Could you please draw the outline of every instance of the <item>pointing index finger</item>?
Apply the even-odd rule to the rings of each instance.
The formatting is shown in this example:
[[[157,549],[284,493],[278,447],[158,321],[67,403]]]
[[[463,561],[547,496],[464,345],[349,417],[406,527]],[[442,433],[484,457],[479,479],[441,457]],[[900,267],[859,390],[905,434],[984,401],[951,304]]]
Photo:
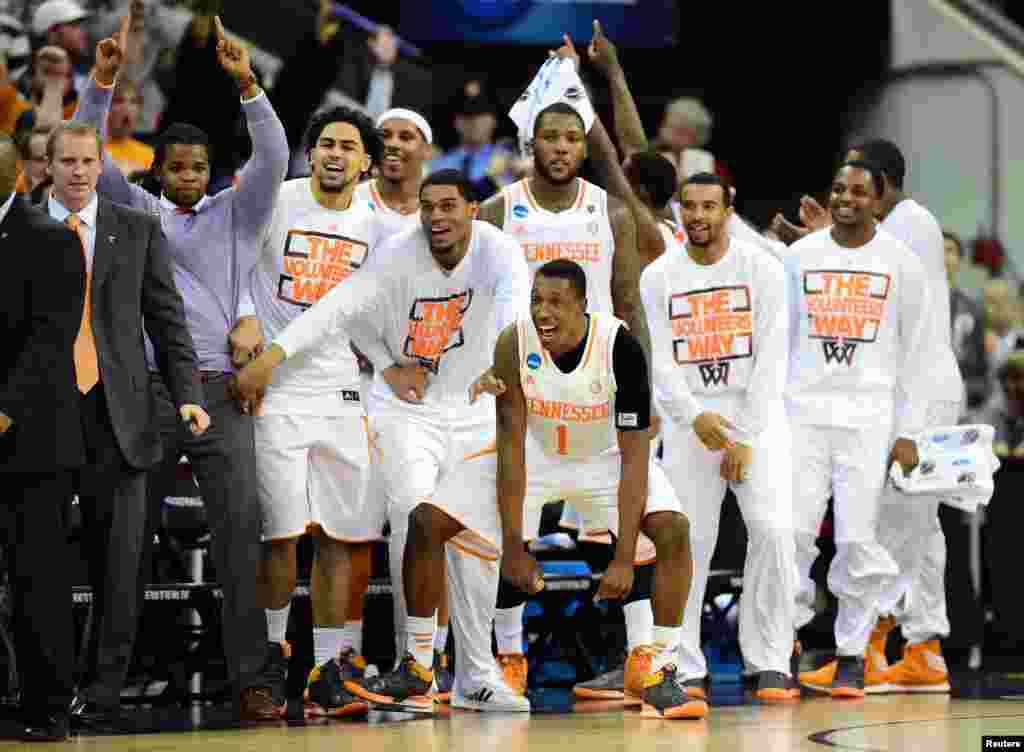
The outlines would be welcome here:
[[[225,32],[219,14],[214,17],[214,23],[216,35],[219,42],[225,41]]]
[[[603,32],[601,24],[599,20],[595,19],[593,21],[593,29],[595,37],[603,36]]]

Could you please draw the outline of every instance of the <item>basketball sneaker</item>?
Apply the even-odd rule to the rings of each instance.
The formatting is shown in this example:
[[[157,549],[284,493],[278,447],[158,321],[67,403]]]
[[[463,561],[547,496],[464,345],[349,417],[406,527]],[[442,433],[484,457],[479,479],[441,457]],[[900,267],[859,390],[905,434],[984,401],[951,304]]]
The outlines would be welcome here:
[[[434,698],[435,702],[446,703],[450,702],[450,697],[454,681],[454,677],[450,668],[449,657],[447,653],[441,651],[435,650],[433,664],[434,690]]]
[[[452,708],[468,709],[486,712],[530,712],[531,706],[528,699],[510,687],[503,681],[499,680],[482,686],[474,691],[464,693],[459,686],[454,687],[451,696],[451,704]]]
[[[865,697],[865,663],[863,658],[859,656],[841,656],[837,658],[835,675],[830,693],[834,699],[856,699]]]
[[[682,682],[682,686],[686,692],[691,698],[707,702],[708,698],[709,677],[705,676],[704,677],[692,678]]]
[[[574,696],[583,700],[625,700],[624,690],[625,684],[625,667],[622,665],[598,676],[591,680],[576,684],[573,689]]]
[[[412,712],[433,713],[433,701],[430,695],[434,680],[433,671],[419,664],[410,653],[406,653],[394,671],[376,677],[357,680],[349,680],[344,683],[345,689],[362,699],[379,705],[399,706],[404,710]]]
[[[943,657],[939,640],[934,639],[923,642],[905,645],[902,659],[889,667],[882,675],[880,683],[866,690],[870,693],[949,693],[951,689],[947,667]]]
[[[498,654],[497,659],[498,663],[502,670],[505,682],[509,687],[520,695],[525,697],[528,683],[528,663],[526,657],[521,653],[515,654]]]
[[[765,703],[784,702],[800,699],[800,689],[786,674],[775,671],[764,671],[757,674],[758,684],[755,693],[755,698]]]
[[[631,705],[641,704],[644,691],[644,682],[652,672],[652,664],[656,649],[651,645],[640,645],[633,648],[626,660],[625,666],[624,693],[626,704]]]
[[[667,664],[659,671],[647,677],[644,684],[641,716],[647,718],[682,719],[704,719],[709,711],[706,701],[692,698],[683,686],[677,674],[676,667],[672,664]]]
[[[886,657],[886,646],[888,635],[895,627],[895,621],[890,617],[885,617],[878,622],[872,632],[864,654],[864,679],[866,692],[873,686],[882,683],[882,674],[889,667]],[[799,673],[799,682],[802,686],[820,693],[830,694],[837,667],[836,659],[816,670]]]
[[[341,653],[336,660],[343,681],[354,680],[358,680],[363,678],[367,668],[367,661],[363,656],[356,654],[354,650],[350,648]]]
[[[336,659],[331,659],[311,670],[303,696],[306,715],[312,717],[344,717],[368,712],[368,703],[353,695],[345,686],[345,681],[342,674],[342,667]]]

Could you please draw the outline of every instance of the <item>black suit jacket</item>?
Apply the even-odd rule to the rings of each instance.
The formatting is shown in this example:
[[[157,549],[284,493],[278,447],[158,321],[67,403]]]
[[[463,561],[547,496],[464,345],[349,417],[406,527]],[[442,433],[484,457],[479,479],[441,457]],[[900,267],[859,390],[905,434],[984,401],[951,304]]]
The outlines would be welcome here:
[[[392,66],[394,86],[390,106],[413,109],[423,115],[430,122],[432,118],[432,109],[435,105],[432,72],[428,69],[400,56]],[[338,37],[344,36],[345,43],[337,86],[349,96],[361,103],[366,102],[374,66],[368,47],[365,34],[343,27]]]
[[[12,427],[0,438],[0,472],[44,472],[80,466],[84,462],[83,439],[74,366],[74,345],[81,323],[85,284],[85,261],[76,234],[18,196],[0,226],[0,254],[5,262],[0,277],[0,410],[14,420]]]
[[[150,467],[161,459],[162,451],[155,401],[145,357],[143,325],[154,346],[158,367],[176,405],[204,403],[192,340],[186,325],[182,298],[174,282],[165,239],[158,217],[99,198],[91,287],[92,322],[96,343],[101,379],[107,400],[110,419],[119,447],[128,463],[138,469]]]
[[[956,287],[952,287],[950,293],[950,302],[953,350],[961,370],[965,384],[967,405],[971,409],[982,406],[988,398],[991,388],[989,372],[989,358],[985,350],[984,333],[984,312],[981,306]]]

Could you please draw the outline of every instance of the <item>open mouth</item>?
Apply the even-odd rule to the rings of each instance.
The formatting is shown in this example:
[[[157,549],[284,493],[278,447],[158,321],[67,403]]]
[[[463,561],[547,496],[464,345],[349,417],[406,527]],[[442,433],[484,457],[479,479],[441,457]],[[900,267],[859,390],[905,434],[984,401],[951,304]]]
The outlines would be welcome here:
[[[834,214],[838,217],[849,219],[855,217],[856,213],[854,209],[850,207],[840,207],[834,210]]]
[[[553,325],[545,326],[537,325],[538,334],[542,342],[548,343],[553,341],[557,331],[557,327]]]

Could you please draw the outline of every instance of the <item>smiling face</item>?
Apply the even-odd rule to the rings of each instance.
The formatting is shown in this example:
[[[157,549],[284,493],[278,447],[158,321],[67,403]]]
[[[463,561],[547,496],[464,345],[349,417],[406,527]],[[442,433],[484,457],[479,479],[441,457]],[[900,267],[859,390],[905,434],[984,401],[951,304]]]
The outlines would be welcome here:
[[[537,124],[533,141],[534,166],[538,176],[555,185],[566,185],[576,178],[587,155],[586,136],[580,117],[575,114],[551,112],[544,114]]]
[[[586,298],[576,289],[571,280],[559,277],[550,277],[538,272],[534,279],[531,295],[531,317],[542,344],[553,356],[557,357],[578,347],[587,327],[586,310]]]
[[[464,197],[456,185],[439,185],[424,186],[420,195],[420,213],[423,230],[429,240],[431,253],[441,266],[447,269],[456,267],[463,255],[472,230],[472,222],[478,212],[479,204]]]
[[[135,130],[142,103],[142,98],[135,85],[126,80],[118,83],[113,96],[108,116],[108,137],[113,140],[120,140],[130,138]]]
[[[721,185],[690,183],[684,185],[680,192],[681,215],[689,245],[704,249],[716,242],[725,233],[725,226],[733,210],[725,205],[725,189]]]
[[[422,176],[424,163],[431,158],[431,148],[415,124],[408,120],[400,118],[393,118],[382,122],[379,132],[383,148],[383,159],[379,166],[379,176],[389,180],[397,181]]]
[[[836,175],[830,192],[830,208],[833,220],[837,224],[853,229],[858,227],[865,228],[870,227],[874,221],[879,208],[879,196],[870,172],[862,168],[849,166],[843,166]]]
[[[339,193],[355,185],[359,180],[361,175],[369,169],[371,161],[357,127],[347,122],[334,122],[326,126],[309,152],[309,159],[314,190],[318,190],[324,193]]]

